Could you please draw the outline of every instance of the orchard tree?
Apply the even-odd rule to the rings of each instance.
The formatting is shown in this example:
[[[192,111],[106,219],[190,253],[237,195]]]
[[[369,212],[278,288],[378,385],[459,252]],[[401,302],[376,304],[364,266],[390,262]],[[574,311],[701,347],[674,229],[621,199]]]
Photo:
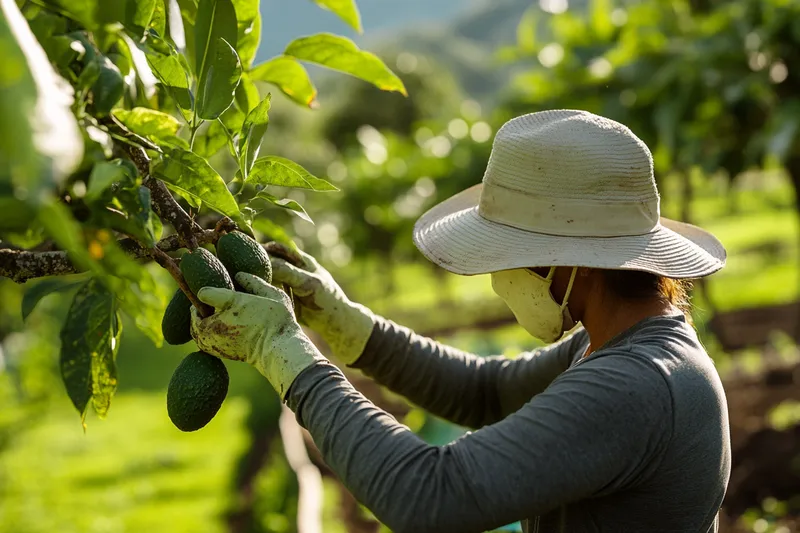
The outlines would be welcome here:
[[[153,260],[166,270],[202,314],[210,311],[190,292],[179,268],[181,254],[199,247],[212,247],[223,234],[237,229],[256,238],[292,242],[282,228],[269,220],[267,207],[274,206],[307,216],[299,203],[280,197],[287,187],[332,192],[337,188],[289,159],[259,153],[268,128],[271,93],[261,94],[256,82],[271,85],[302,106],[315,107],[316,90],[302,63],[312,63],[347,73],[388,91],[406,94],[403,84],[380,59],[341,36],[325,33],[301,37],[288,44],[283,54],[254,66],[262,24],[258,0],[1,0],[0,49],[2,53],[0,111],[0,275],[19,283],[46,276],[25,291],[22,313],[24,319],[42,298],[56,291],[75,292],[61,332],[61,371],[68,395],[83,418],[90,402],[100,417],[105,416],[118,383],[115,359],[121,341],[121,314],[126,314],[159,347],[163,341],[160,325],[165,303],[158,279],[142,264]],[[314,0],[361,32],[361,22],[354,0]]]

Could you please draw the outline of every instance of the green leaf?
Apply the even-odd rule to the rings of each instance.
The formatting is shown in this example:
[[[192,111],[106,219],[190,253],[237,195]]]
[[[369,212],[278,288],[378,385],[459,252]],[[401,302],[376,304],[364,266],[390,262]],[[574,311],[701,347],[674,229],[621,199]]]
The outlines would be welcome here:
[[[203,118],[214,119],[231,104],[235,83],[230,88],[229,94],[217,95],[216,90],[225,90],[230,83],[230,79],[236,72],[241,70],[241,64],[232,45],[237,44],[237,22],[235,10],[231,0],[200,0],[197,10],[194,35],[195,61],[194,67],[198,77],[198,114]]]
[[[286,245],[296,252],[297,248],[295,243],[282,227],[265,217],[255,217],[252,221],[252,225],[255,230],[266,235],[267,238]]]
[[[113,290],[118,306],[135,321],[136,325],[144,334],[150,338],[156,347],[160,347],[164,343],[160,325],[163,312],[169,297],[166,286],[155,281],[150,268],[159,268],[153,265],[147,267],[131,259],[112,239],[103,246],[103,263],[114,276],[106,276],[103,281]]]
[[[83,139],[74,115],[70,108],[73,102],[72,89],[54,70],[47,56],[33,34],[14,1],[3,1],[0,5],[0,46],[3,50],[0,65],[0,85],[2,92],[0,99],[0,183],[10,183],[28,203],[35,204],[44,199],[43,192],[51,190],[76,168],[83,156]]]
[[[21,311],[23,322],[30,315],[40,301],[49,295],[56,293],[69,291],[86,282],[85,278],[77,280],[73,277],[55,276],[51,278],[44,279],[34,284],[25,291],[21,305]]]
[[[193,105],[193,95],[190,90],[190,77],[179,58],[179,54],[169,46],[167,55],[153,50],[148,50],[147,60],[154,74],[168,92],[177,105],[185,119],[189,122]]]
[[[228,216],[235,221],[241,220],[241,213],[236,201],[221,177],[208,163],[205,159],[189,151],[178,149],[173,149],[152,165],[151,171],[153,175],[175,188],[189,195],[198,199],[221,214]]]
[[[117,381],[115,361],[120,339],[121,326],[113,294],[95,277],[81,286],[74,298],[61,331],[61,344],[60,363],[61,373],[67,392],[83,421],[90,399],[101,418],[107,413],[111,399],[116,389]]]
[[[78,22],[87,29],[92,30],[96,28],[97,24],[96,16],[98,0],[44,0],[45,4],[52,7],[55,12],[72,19]]]
[[[261,37],[261,17],[259,11],[259,0],[233,0],[233,4],[235,9],[238,29],[238,39],[236,43],[236,49],[244,68],[249,70],[256,55],[257,50],[259,46]]]
[[[249,74],[252,79],[266,82],[274,85],[292,100],[302,105],[310,107],[316,107],[316,98],[317,92],[311,81],[305,68],[295,58],[284,56],[278,56],[256,66]]]
[[[92,220],[100,227],[107,227],[134,237],[150,248],[155,245],[155,228],[152,220],[156,218],[152,212],[150,191],[146,187],[135,185],[116,190],[110,204],[102,210],[93,213]]]
[[[332,11],[354,29],[357,33],[362,33],[363,30],[361,22],[361,18],[355,0],[312,0],[317,4],[325,9]]]
[[[315,177],[300,165],[288,159],[276,156],[266,156],[256,160],[245,183],[261,185],[271,185],[287,187],[309,189],[316,191],[337,191],[337,188],[325,180]]]
[[[171,115],[155,110],[142,107],[136,107],[129,110],[118,108],[113,111],[114,117],[118,120],[130,131],[154,141],[161,138],[170,139],[176,135],[182,124]]]
[[[240,166],[245,182],[247,178],[260,149],[262,139],[267,130],[269,122],[268,114],[270,107],[271,94],[268,94],[247,116],[241,129],[241,134],[239,138],[239,144]]]
[[[130,32],[136,33],[139,38],[143,35],[145,30],[150,24],[155,8],[156,0],[116,0],[112,1],[100,1],[97,6],[96,19],[103,24],[112,24],[116,22],[122,23]]]
[[[122,75],[118,67],[105,55],[98,55],[96,59],[99,69],[98,76],[92,87],[94,109],[96,117],[106,116],[122,97],[125,89],[125,83]]]
[[[223,124],[218,120],[210,122],[207,129],[202,133],[197,135],[192,151],[199,156],[205,158],[209,158],[215,154],[228,143],[228,135]]]
[[[166,36],[167,24],[167,14],[165,1],[169,0],[155,0],[154,9],[149,25],[158,35],[158,36],[163,38]]]
[[[374,54],[359,49],[354,42],[347,38],[327,33],[320,33],[315,35],[299,38],[290,43],[284,51],[285,55],[320,65],[328,68],[346,73],[371,83],[382,90],[399,92],[404,95],[408,95],[402,81]]]
[[[236,89],[235,96],[235,103],[239,110],[245,115],[246,115],[259,104],[261,99],[258,89],[255,85],[250,77],[247,73],[243,73],[241,80]]]
[[[233,103],[234,93],[241,77],[242,69],[240,61],[233,47],[224,39],[220,38],[213,49],[215,55],[209,58],[204,66],[205,69],[200,76],[198,86],[197,115],[201,118],[208,120],[216,119]]]
[[[114,161],[102,161],[95,164],[90,174],[88,187],[84,197],[85,201],[90,203],[99,200],[104,191],[115,182],[119,182],[124,180],[132,182],[134,177],[128,166],[124,164],[119,159]]]
[[[313,221],[302,206],[294,200],[286,198],[285,199],[281,199],[271,194],[264,191],[261,191],[257,193],[256,197],[267,201],[279,207],[289,210],[301,218],[313,224]]]

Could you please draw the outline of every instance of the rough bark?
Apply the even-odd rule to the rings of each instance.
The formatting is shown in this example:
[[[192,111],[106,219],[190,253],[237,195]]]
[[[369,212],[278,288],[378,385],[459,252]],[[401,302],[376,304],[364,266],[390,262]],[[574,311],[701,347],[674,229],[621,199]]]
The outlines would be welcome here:
[[[22,250],[16,247],[0,243],[0,276],[9,278],[18,283],[23,283],[30,279],[46,276],[71,274],[81,272],[69,259],[67,252],[63,251],[36,251]],[[130,238],[125,238],[118,241],[119,246],[134,259],[151,259],[153,251],[143,246],[135,240]],[[172,252],[184,246],[178,235],[174,234],[163,239],[157,243],[157,248],[162,252]],[[216,230],[203,230],[195,235],[195,239],[198,244],[215,243],[221,234]]]

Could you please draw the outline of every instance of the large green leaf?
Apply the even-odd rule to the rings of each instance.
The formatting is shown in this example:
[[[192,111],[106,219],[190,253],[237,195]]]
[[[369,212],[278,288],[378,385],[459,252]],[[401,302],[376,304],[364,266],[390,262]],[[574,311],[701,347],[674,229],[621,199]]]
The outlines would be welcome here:
[[[241,134],[239,138],[239,143],[240,167],[246,182],[247,178],[260,149],[261,141],[268,128],[269,120],[268,114],[270,107],[271,96],[269,93],[247,116],[241,129]]]
[[[27,202],[36,203],[44,199],[43,191],[50,190],[78,165],[83,155],[83,140],[76,120],[70,108],[73,101],[72,88],[56,74],[46,54],[34,36],[14,0],[0,0],[0,56],[0,85],[2,92],[0,99],[0,183],[11,183],[23,193]]]
[[[242,75],[242,67],[235,50],[226,40],[220,38],[214,48],[215,57],[207,59],[206,68],[201,75],[198,85],[197,108],[196,112],[199,117],[208,120],[216,119],[232,104],[235,91]]]
[[[274,85],[295,102],[310,107],[315,107],[317,92],[310,79],[306,70],[295,58],[284,56],[277,56],[257,66],[248,73],[252,79],[266,82]]]
[[[312,0],[317,4],[322,7],[333,12],[359,33],[362,33],[361,17],[358,9],[355,0]]]
[[[199,0],[194,35],[195,61],[194,67],[198,77],[198,113],[202,118],[211,119],[216,118],[230,105],[242,66],[233,47],[238,42],[236,13],[231,0]],[[235,73],[235,83],[227,90]],[[224,94],[217,94],[221,89]]]
[[[252,221],[252,225],[255,230],[264,234],[269,239],[284,244],[293,250],[297,251],[297,245],[281,226],[273,222],[269,219],[265,217],[255,217]]]
[[[235,220],[241,220],[241,213],[236,201],[221,177],[208,163],[205,159],[191,152],[176,148],[167,153],[153,164],[151,170],[153,175],[175,188],[189,195],[198,199],[216,211]]]
[[[127,129],[136,134],[147,138],[159,144],[158,140],[164,140],[168,144],[176,144],[175,136],[182,124],[171,115],[152,109],[140,107],[136,107],[129,110],[119,108],[114,110],[113,114]]]
[[[233,0],[233,4],[235,9],[238,29],[238,40],[236,44],[236,49],[244,68],[249,69],[256,55],[257,50],[260,43],[261,33],[261,17],[259,11],[259,0]]]
[[[61,373],[68,395],[84,421],[90,399],[99,416],[103,417],[107,412],[117,385],[117,378],[115,360],[120,341],[121,326],[114,296],[106,287],[94,277],[81,287],[74,298],[61,332],[61,346],[60,363]]]
[[[259,185],[271,185],[287,187],[308,189],[316,191],[335,191],[339,189],[324,180],[314,176],[296,162],[277,156],[266,156],[256,160],[246,182]]]
[[[406,90],[401,80],[376,56],[369,52],[359,49],[353,41],[344,37],[326,33],[322,33],[299,38],[291,42],[284,51],[285,55],[294,57],[300,60],[311,62],[328,68],[346,73],[371,83],[382,90],[399,92],[406,96]]]
[[[166,53],[148,49],[147,60],[154,74],[167,90],[186,120],[190,120],[193,103],[193,95],[190,89],[190,77],[189,73],[181,61],[178,53],[164,42],[162,42],[166,47]]]
[[[76,279],[76,276],[57,276],[41,280],[35,283],[25,291],[21,305],[21,311],[23,322],[29,316],[39,302],[47,296],[56,293],[65,292],[74,289],[87,281],[84,279]]]

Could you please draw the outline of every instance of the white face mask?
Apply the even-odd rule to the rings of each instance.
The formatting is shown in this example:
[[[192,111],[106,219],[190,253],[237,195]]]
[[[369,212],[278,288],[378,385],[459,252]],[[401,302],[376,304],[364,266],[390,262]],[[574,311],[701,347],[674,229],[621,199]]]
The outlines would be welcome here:
[[[493,291],[504,300],[522,327],[533,336],[547,343],[551,343],[561,338],[565,331],[572,329],[576,323],[571,316],[567,305],[578,267],[573,269],[563,302],[560,306],[553,297],[550,289],[555,271],[555,267],[551,267],[547,277],[543,278],[531,270],[519,269],[500,271],[491,274]]]

